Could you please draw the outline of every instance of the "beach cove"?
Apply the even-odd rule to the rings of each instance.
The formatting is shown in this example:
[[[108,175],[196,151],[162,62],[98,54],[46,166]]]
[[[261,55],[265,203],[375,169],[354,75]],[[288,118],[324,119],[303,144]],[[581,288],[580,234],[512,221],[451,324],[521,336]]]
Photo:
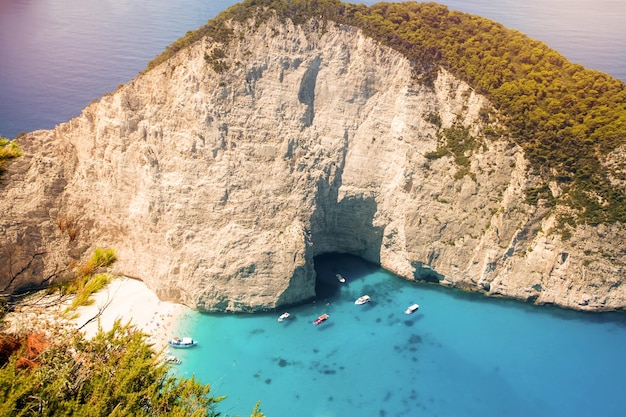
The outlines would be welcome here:
[[[260,399],[262,411],[269,416],[279,417],[295,415],[304,417],[361,415],[376,416],[582,416],[594,415],[621,416],[626,408],[621,379],[626,371],[622,348],[626,340],[626,315],[618,313],[591,314],[486,297],[431,285],[410,283],[353,256],[334,254],[317,257],[318,297],[310,302],[279,311],[253,314],[189,314],[176,330],[181,336],[191,336],[198,340],[198,347],[174,352],[183,362],[172,370],[183,377],[193,376],[211,385],[213,394],[227,396],[218,409],[226,416],[244,415]],[[366,293],[372,300],[364,305],[355,305],[355,300]],[[403,313],[414,302],[421,306],[411,316]],[[322,314],[328,314],[328,320],[316,326],[312,322]],[[278,316],[288,310],[290,317],[278,323]],[[336,281],[337,272],[346,278],[345,284]]]
[[[346,269],[347,284],[334,290],[330,274],[329,291],[304,305],[287,309],[292,317],[278,324],[279,311],[247,315],[202,315],[182,306],[161,302],[138,280],[122,279],[96,295],[96,306],[104,306],[114,295],[117,307],[106,309],[100,319],[104,326],[118,318],[132,321],[149,334],[157,349],[173,336],[192,336],[200,341],[196,349],[172,351],[184,361],[173,370],[183,376],[195,375],[212,385],[212,393],[229,396],[223,403],[224,415],[248,415],[257,399],[268,416],[347,416],[360,413],[365,416],[424,416],[583,415],[622,416],[626,412],[622,378],[625,372],[622,348],[626,338],[623,314],[587,314],[470,295],[433,286],[408,283],[370,266]],[[166,46],[234,2],[193,2],[189,5],[171,4],[178,11],[189,11],[184,17],[165,9],[166,2],[136,5],[144,10],[160,8],[161,14],[128,12],[125,8],[112,8],[120,14],[90,13],[93,1],[76,8],[76,2],[55,3],[54,14],[44,8],[53,2],[22,3],[18,12],[3,4],[4,28],[16,38],[6,38],[0,59],[4,83],[0,91],[5,106],[0,113],[0,134],[11,137],[22,131],[51,127],[79,114],[84,105],[137,75]],[[590,16],[578,3],[568,5],[567,13],[540,13],[527,3],[478,2],[485,10],[464,10],[496,19],[491,10],[514,21],[502,22],[537,37],[537,27],[559,38],[540,38],[569,57],[561,43],[585,57],[609,56],[611,67],[588,64],[601,70],[617,69],[611,74],[624,79],[623,29],[624,6],[605,1],[593,5],[593,11],[604,10],[620,23],[617,29],[605,23],[599,31],[590,24],[565,20],[570,15]],[[81,326],[98,312],[98,307],[84,309],[74,325]],[[367,290],[373,301],[356,311],[354,300]],[[416,314],[406,318],[402,311],[413,301],[422,306]],[[105,43],[125,42],[126,46],[137,43],[126,50],[104,47]],[[325,311],[330,320],[316,327],[311,322]],[[465,2],[448,1],[449,7],[472,7]],[[339,255],[335,263],[343,268],[351,264]],[[125,16],[140,16],[143,22],[127,22]],[[544,22],[548,18],[558,19],[563,28]],[[94,31],[77,31],[76,22]],[[212,8],[205,16],[197,11],[200,7]],[[47,33],[75,35],[65,37],[43,36]],[[561,1],[540,2],[557,8]],[[53,30],[57,27],[73,28],[73,32]],[[95,322],[83,329],[92,333]],[[32,16],[46,16],[44,23]],[[104,27],[121,37],[110,36]],[[32,15],[21,10],[33,8]]]
[[[155,351],[175,356],[183,362],[170,370],[176,375],[195,378],[210,385],[212,395],[228,397],[217,408],[225,416],[246,416],[259,400],[266,416],[344,416],[348,415],[411,416],[523,416],[586,415],[621,416],[626,408],[621,381],[626,369],[622,348],[626,341],[626,316],[622,313],[585,313],[492,298],[431,285],[408,282],[350,255],[331,254],[317,257],[318,297],[310,302],[277,311],[248,314],[200,314],[183,305],[161,301],[141,281],[120,277],[92,296],[94,304],[78,308],[69,325],[81,328],[87,338],[93,337],[99,325],[108,331],[116,320],[131,323],[146,334]],[[47,309],[30,305],[8,316],[15,330],[44,326],[63,306]],[[193,337],[199,344],[191,349],[172,349],[166,342],[174,337]],[[356,299],[369,294],[371,302],[356,306]],[[406,307],[418,302],[419,310],[407,316]],[[313,321],[324,313],[329,319],[315,326]],[[277,318],[287,310],[291,315],[280,323]],[[336,279],[337,272],[347,279],[342,283]]]
[[[105,330],[110,330],[116,320],[120,320],[123,324],[130,322],[139,329],[151,336],[147,341],[155,346],[155,350],[160,351],[168,346],[167,342],[173,337],[179,322],[191,315],[192,310],[183,305],[159,300],[157,296],[141,281],[123,277],[115,278],[107,287],[93,295],[94,303],[89,306],[80,307],[77,311],[78,317],[72,321],[81,328],[87,338],[93,337],[98,329],[98,319],[85,323],[94,317],[100,309],[104,309],[100,319],[100,326]]]

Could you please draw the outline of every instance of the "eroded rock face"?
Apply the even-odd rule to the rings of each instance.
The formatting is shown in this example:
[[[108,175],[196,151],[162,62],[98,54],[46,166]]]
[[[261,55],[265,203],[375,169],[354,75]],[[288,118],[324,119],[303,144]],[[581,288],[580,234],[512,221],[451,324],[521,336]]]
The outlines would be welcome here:
[[[439,130],[459,121],[481,138],[481,109],[490,107],[488,101],[442,70],[433,88],[414,82],[408,60],[351,28],[313,21],[302,27],[271,21],[257,28],[235,25],[236,37],[228,47],[203,40],[85,109],[82,115],[49,131],[37,131],[19,139],[26,156],[10,165],[0,188],[0,289],[7,293],[67,277],[78,260],[89,256],[95,246],[115,248],[118,258],[113,272],[144,280],[162,299],[182,302],[203,311],[269,309],[314,297],[313,256],[327,252],[345,252],[360,256],[408,279],[424,279],[492,294],[588,310],[622,309],[626,305],[624,225],[581,227],[566,242],[552,232],[554,220],[548,211],[526,205],[523,190],[532,181],[521,150],[505,141],[482,139],[482,146],[470,154],[470,174],[457,176],[459,168],[449,156],[431,160],[424,155],[436,150]],[[216,66],[210,51],[221,47],[226,53]]]

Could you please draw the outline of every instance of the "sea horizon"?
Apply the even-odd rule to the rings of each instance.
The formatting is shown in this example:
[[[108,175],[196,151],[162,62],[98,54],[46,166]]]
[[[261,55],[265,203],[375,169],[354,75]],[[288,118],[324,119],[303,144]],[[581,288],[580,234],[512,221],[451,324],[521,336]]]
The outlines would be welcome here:
[[[77,116],[89,104],[139,75],[155,57],[188,31],[197,29],[238,0],[182,0],[175,2],[160,0],[130,2],[115,0],[103,3],[92,0],[68,0],[64,2],[42,0],[37,2],[3,2],[0,6],[0,135],[12,139],[20,133],[52,128]],[[573,62],[607,73],[626,82],[626,44],[622,22],[626,20],[626,3],[612,0],[598,0],[591,4],[586,0],[529,0],[523,3],[516,0],[443,0],[438,2],[452,9],[489,18],[545,43]],[[357,3],[370,5],[377,2],[369,0]]]

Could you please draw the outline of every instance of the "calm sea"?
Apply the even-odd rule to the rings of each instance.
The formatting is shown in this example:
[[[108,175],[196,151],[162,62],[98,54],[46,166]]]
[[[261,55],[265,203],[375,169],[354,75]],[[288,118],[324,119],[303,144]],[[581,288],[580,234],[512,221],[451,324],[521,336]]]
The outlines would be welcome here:
[[[213,386],[213,393],[229,395],[219,408],[227,415],[248,415],[258,399],[268,417],[351,416],[375,417],[407,416],[626,416],[626,398],[623,381],[626,370],[623,348],[626,344],[626,322],[621,314],[584,314],[468,295],[436,287],[410,284],[372,266],[346,256],[336,255],[317,260],[321,281],[319,300],[290,309],[292,319],[278,324],[277,314],[235,315],[191,315],[181,325],[180,336],[190,334],[201,342],[194,350],[177,352],[183,360],[176,372],[196,376]],[[133,78],[169,44],[236,2],[229,0],[0,0],[0,135],[13,137],[22,131],[51,128],[79,114],[88,103]],[[447,0],[442,2],[451,8],[488,17],[541,40],[576,62],[626,80],[626,0]],[[354,306],[354,299],[367,292],[372,298],[370,305]],[[402,310],[415,301],[422,306],[418,312],[407,317]],[[331,318],[316,328],[311,320],[325,312]],[[332,278],[338,269],[349,279],[341,286]]]
[[[184,376],[195,375],[211,385],[214,395],[228,395],[219,408],[228,416],[248,416],[258,399],[267,417],[435,417],[587,417],[591,416],[618,417],[626,416],[625,374],[626,316],[622,314],[588,314],[495,299],[429,285],[412,284],[351,256],[335,254],[317,258],[318,298],[313,302],[287,309],[292,316],[281,323],[276,319],[283,311],[250,315],[190,315],[180,326],[177,336],[193,335],[200,343],[190,350],[172,349],[182,361],[174,370]],[[405,315],[403,311],[415,302],[421,306],[415,314]],[[354,301],[367,293],[372,302],[356,306]],[[329,319],[316,327],[312,322],[322,314],[329,314]],[[334,278],[337,271],[347,279],[342,285]]]
[[[133,78],[168,45],[188,31],[197,28],[236,1],[229,0],[0,0],[0,135],[12,138],[20,132],[51,128],[78,115],[87,104]],[[626,0],[442,0],[448,7],[493,19],[543,41],[573,61],[606,72],[626,82]],[[376,1],[368,0],[363,3],[371,4]]]

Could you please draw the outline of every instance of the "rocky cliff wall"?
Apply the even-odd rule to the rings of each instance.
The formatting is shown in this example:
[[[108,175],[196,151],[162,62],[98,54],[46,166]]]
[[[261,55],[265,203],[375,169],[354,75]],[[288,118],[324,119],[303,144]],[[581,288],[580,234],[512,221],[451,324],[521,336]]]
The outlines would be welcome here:
[[[203,40],[87,107],[80,116],[49,131],[32,132],[19,140],[26,156],[10,165],[0,188],[0,290],[11,292],[68,277],[78,261],[98,246],[115,248],[118,258],[114,272],[144,280],[162,299],[178,301],[203,311],[271,309],[315,296],[314,256],[328,251],[356,254],[410,280],[419,279],[499,295],[587,310],[623,309],[626,305],[624,225],[579,227],[568,241],[554,233],[554,218],[547,210],[526,205],[523,189],[533,182],[520,149],[503,139],[486,139],[482,134],[481,110],[490,108],[487,100],[443,70],[431,88],[414,82],[409,61],[354,29],[313,20],[300,27],[273,20],[254,28],[254,23],[233,26],[236,36],[229,46]],[[452,157],[428,158],[428,153],[438,149],[438,132],[457,123],[466,126],[482,144],[469,155],[469,172],[463,176]]]

